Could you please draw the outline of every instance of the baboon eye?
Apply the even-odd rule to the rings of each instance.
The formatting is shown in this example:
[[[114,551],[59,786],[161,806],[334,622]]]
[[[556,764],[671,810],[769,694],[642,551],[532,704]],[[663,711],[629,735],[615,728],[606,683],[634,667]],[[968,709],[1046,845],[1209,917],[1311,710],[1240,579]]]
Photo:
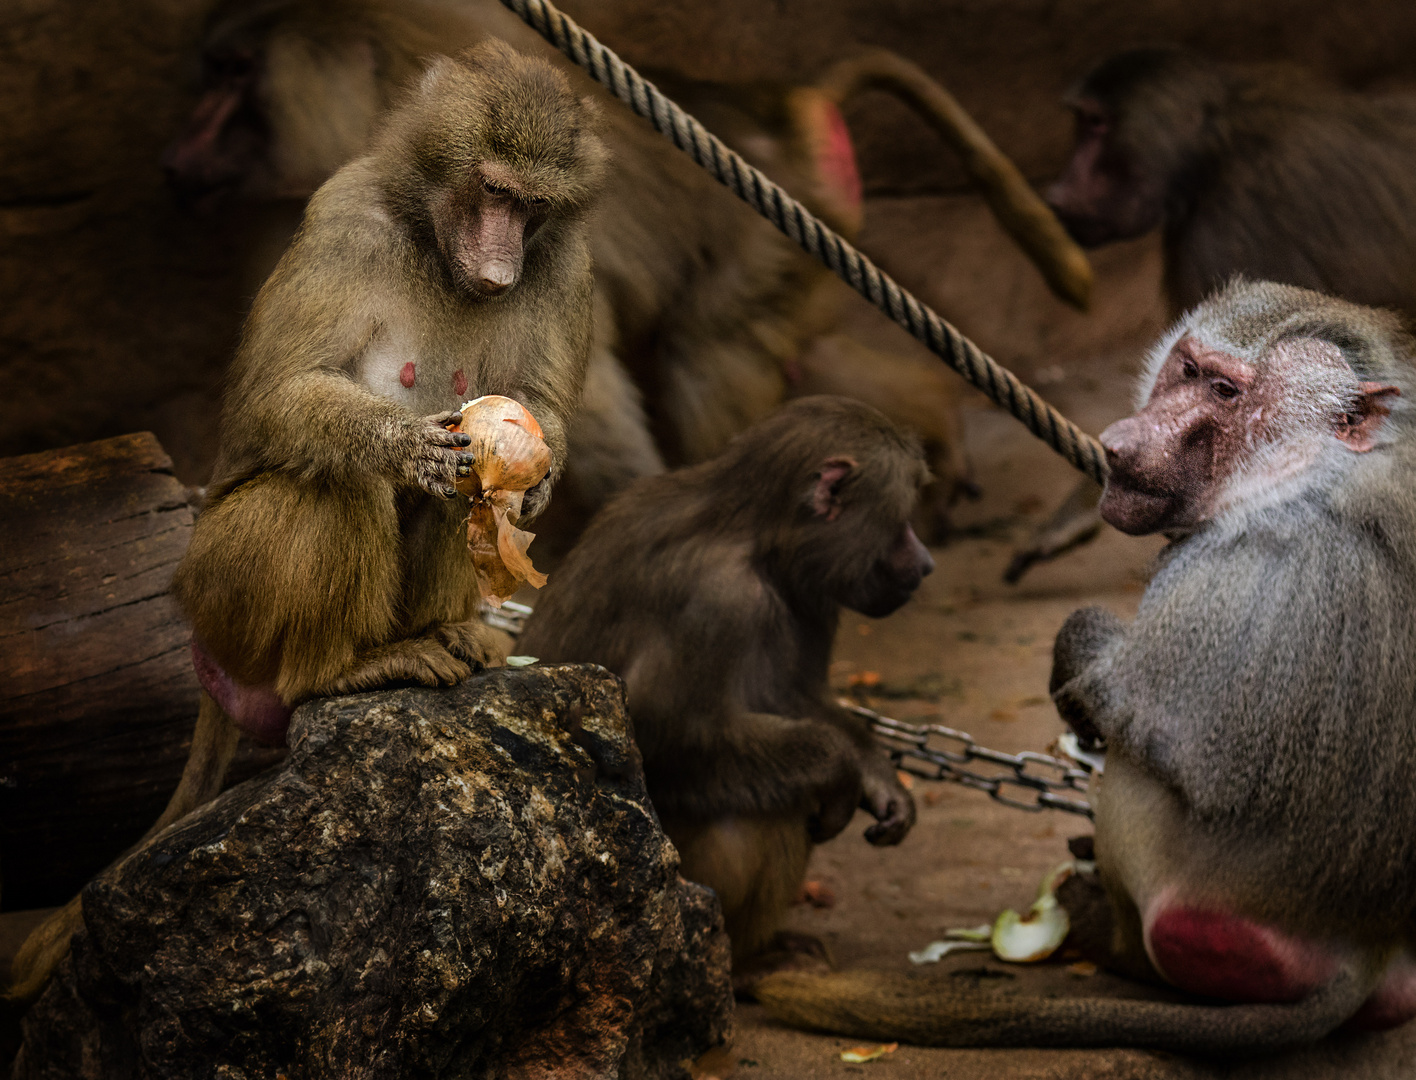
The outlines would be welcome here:
[[[1198,376],[1199,370],[1195,362],[1187,358],[1182,358],[1182,369],[1183,373],[1186,378],[1194,378]]]
[[[1229,400],[1238,396],[1240,392],[1238,388],[1231,383],[1223,380],[1216,380],[1211,384],[1214,391],[1219,397],[1225,400]]]

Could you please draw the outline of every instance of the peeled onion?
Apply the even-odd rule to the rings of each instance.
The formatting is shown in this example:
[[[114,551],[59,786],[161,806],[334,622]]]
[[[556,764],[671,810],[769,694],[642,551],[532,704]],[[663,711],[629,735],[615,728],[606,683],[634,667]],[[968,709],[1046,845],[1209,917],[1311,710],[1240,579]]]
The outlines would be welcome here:
[[[1047,958],[1061,946],[1071,928],[1067,912],[1058,902],[1055,894],[1057,887],[1075,871],[1075,863],[1070,861],[1057,867],[1042,883],[1037,899],[1026,914],[1020,916],[1014,909],[1006,910],[999,915],[992,929],[991,942],[995,955],[1001,960],[1022,963],[1036,962]]]

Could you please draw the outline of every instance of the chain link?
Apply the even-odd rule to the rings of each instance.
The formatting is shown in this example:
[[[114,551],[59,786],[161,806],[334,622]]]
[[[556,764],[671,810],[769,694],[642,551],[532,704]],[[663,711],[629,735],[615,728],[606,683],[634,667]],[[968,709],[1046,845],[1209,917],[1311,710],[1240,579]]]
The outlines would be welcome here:
[[[837,704],[869,721],[874,736],[900,770],[924,779],[955,782],[984,793],[1006,806],[1029,812],[1056,809],[1092,818],[1093,811],[1086,799],[1068,797],[1057,792],[1086,792],[1094,767],[1088,760],[1071,761],[1031,751],[1010,754],[983,747],[967,733],[938,724],[911,724],[891,718],[840,698]],[[985,773],[968,767],[979,761],[998,768]],[[1016,792],[1026,793],[1026,798],[1014,797]]]

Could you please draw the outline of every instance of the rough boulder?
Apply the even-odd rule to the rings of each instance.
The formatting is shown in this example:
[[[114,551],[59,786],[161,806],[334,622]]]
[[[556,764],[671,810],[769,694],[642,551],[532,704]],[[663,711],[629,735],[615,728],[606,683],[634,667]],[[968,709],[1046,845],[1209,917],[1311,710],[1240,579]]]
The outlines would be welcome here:
[[[396,690],[315,702],[296,711],[285,763],[231,790],[101,876],[84,891],[85,929],[53,982],[28,1016],[14,1077],[191,1078],[498,1078],[683,1077],[694,1059],[729,1040],[732,1014],[727,945],[713,894],[678,877],[677,859],[648,802],[619,682],[601,668],[570,665],[487,672],[449,690]]]

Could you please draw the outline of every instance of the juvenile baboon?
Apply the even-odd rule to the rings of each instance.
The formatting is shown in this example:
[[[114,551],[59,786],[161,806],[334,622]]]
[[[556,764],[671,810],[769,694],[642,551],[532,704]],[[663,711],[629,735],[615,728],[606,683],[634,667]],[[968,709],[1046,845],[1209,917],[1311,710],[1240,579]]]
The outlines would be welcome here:
[[[547,587],[517,648],[546,661],[597,661],[623,677],[652,801],[683,859],[682,873],[717,890],[737,962],[767,946],[804,878],[810,848],[843,830],[859,804],[878,820],[865,831],[872,844],[898,844],[914,822],[914,804],[861,718],[834,706],[827,682],[830,651],[842,606],[880,618],[904,604],[934,564],[908,524],[926,470],[917,444],[870,407],[844,398],[820,397],[796,400],[743,433],[712,461],[639,481],[603,508]]]
[[[829,980],[776,976],[758,989],[770,1012],[794,1022],[864,1036],[953,1045],[1132,1045],[1211,1054],[1256,1054],[1315,1040],[1340,1027],[1387,1029],[1416,1016],[1416,963],[1410,951],[1416,911],[1416,647],[1416,500],[1409,481],[1416,463],[1413,344],[1392,315],[1292,287],[1239,281],[1183,318],[1157,343],[1140,387],[1144,408],[1102,433],[1111,472],[1101,507],[1107,520],[1129,534],[1163,532],[1173,539],[1131,625],[1095,607],[1072,614],[1057,638],[1051,688],[1060,713],[1084,738],[1105,743],[1105,773],[1095,791],[1095,855],[1114,915],[1113,964],[1228,1005],[1002,998],[942,992],[889,975],[848,974]]]
[[[614,151],[613,173],[591,231],[596,267],[596,330],[582,409],[570,431],[571,461],[553,517],[576,511],[569,533],[606,498],[636,477],[715,455],[734,434],[779,405],[787,391],[787,371],[818,334],[832,326],[836,313],[817,299],[830,275],[620,103],[605,101],[606,139]],[[392,4],[384,0],[228,0],[214,14],[206,47],[207,89],[188,131],[171,147],[167,164],[173,185],[197,202],[226,191],[251,199],[303,197],[342,161],[358,153],[380,107],[423,53],[446,51],[493,33],[529,51],[543,50],[589,93],[604,93],[494,0]],[[853,236],[861,224],[861,191],[853,149],[839,109],[842,98],[884,80],[935,124],[973,148],[966,158],[978,181],[1055,279],[1077,284],[1086,264],[1075,248],[1060,254],[1043,235],[1055,222],[1015,176],[1005,177],[996,148],[983,153],[976,128],[960,135],[960,115],[941,116],[936,102],[949,97],[922,72],[896,57],[873,53],[834,66],[816,86],[755,85],[735,87],[651,74],[706,124],[840,231]],[[953,491],[958,455],[933,462],[944,489]],[[937,444],[952,424],[947,421],[920,434]]]
[[[596,104],[573,96],[565,77],[549,65],[489,41],[456,60],[439,58],[388,118],[367,154],[342,169],[312,197],[296,239],[254,302],[228,381],[215,474],[172,589],[193,628],[193,658],[204,692],[187,772],[155,831],[216,795],[240,730],[272,743],[282,741],[292,707],[311,697],[366,689],[395,681],[448,685],[500,656],[495,638],[476,615],[478,592],[453,481],[470,473],[469,436],[446,431],[462,400],[489,392],[514,397],[533,413],[553,454],[550,475],[525,495],[523,518],[539,514],[566,461],[566,419],[577,405],[590,343],[591,267],[586,218],[606,165]],[[16,996],[37,993],[79,919],[77,899],[33,935],[15,962]]]
[[[1076,143],[1065,172],[1047,191],[1047,200],[1074,238],[1090,248],[1162,229],[1165,285],[1172,316],[1189,309],[1236,274],[1291,284],[1416,317],[1416,101],[1375,100],[1328,84],[1296,68],[1277,65],[1226,65],[1175,47],[1127,50],[1099,64],[1068,96],[1076,121]],[[1088,480],[1015,561],[1009,580],[1015,580],[1032,562],[1046,560],[1094,534],[1100,523],[1095,507],[1101,489]]]

